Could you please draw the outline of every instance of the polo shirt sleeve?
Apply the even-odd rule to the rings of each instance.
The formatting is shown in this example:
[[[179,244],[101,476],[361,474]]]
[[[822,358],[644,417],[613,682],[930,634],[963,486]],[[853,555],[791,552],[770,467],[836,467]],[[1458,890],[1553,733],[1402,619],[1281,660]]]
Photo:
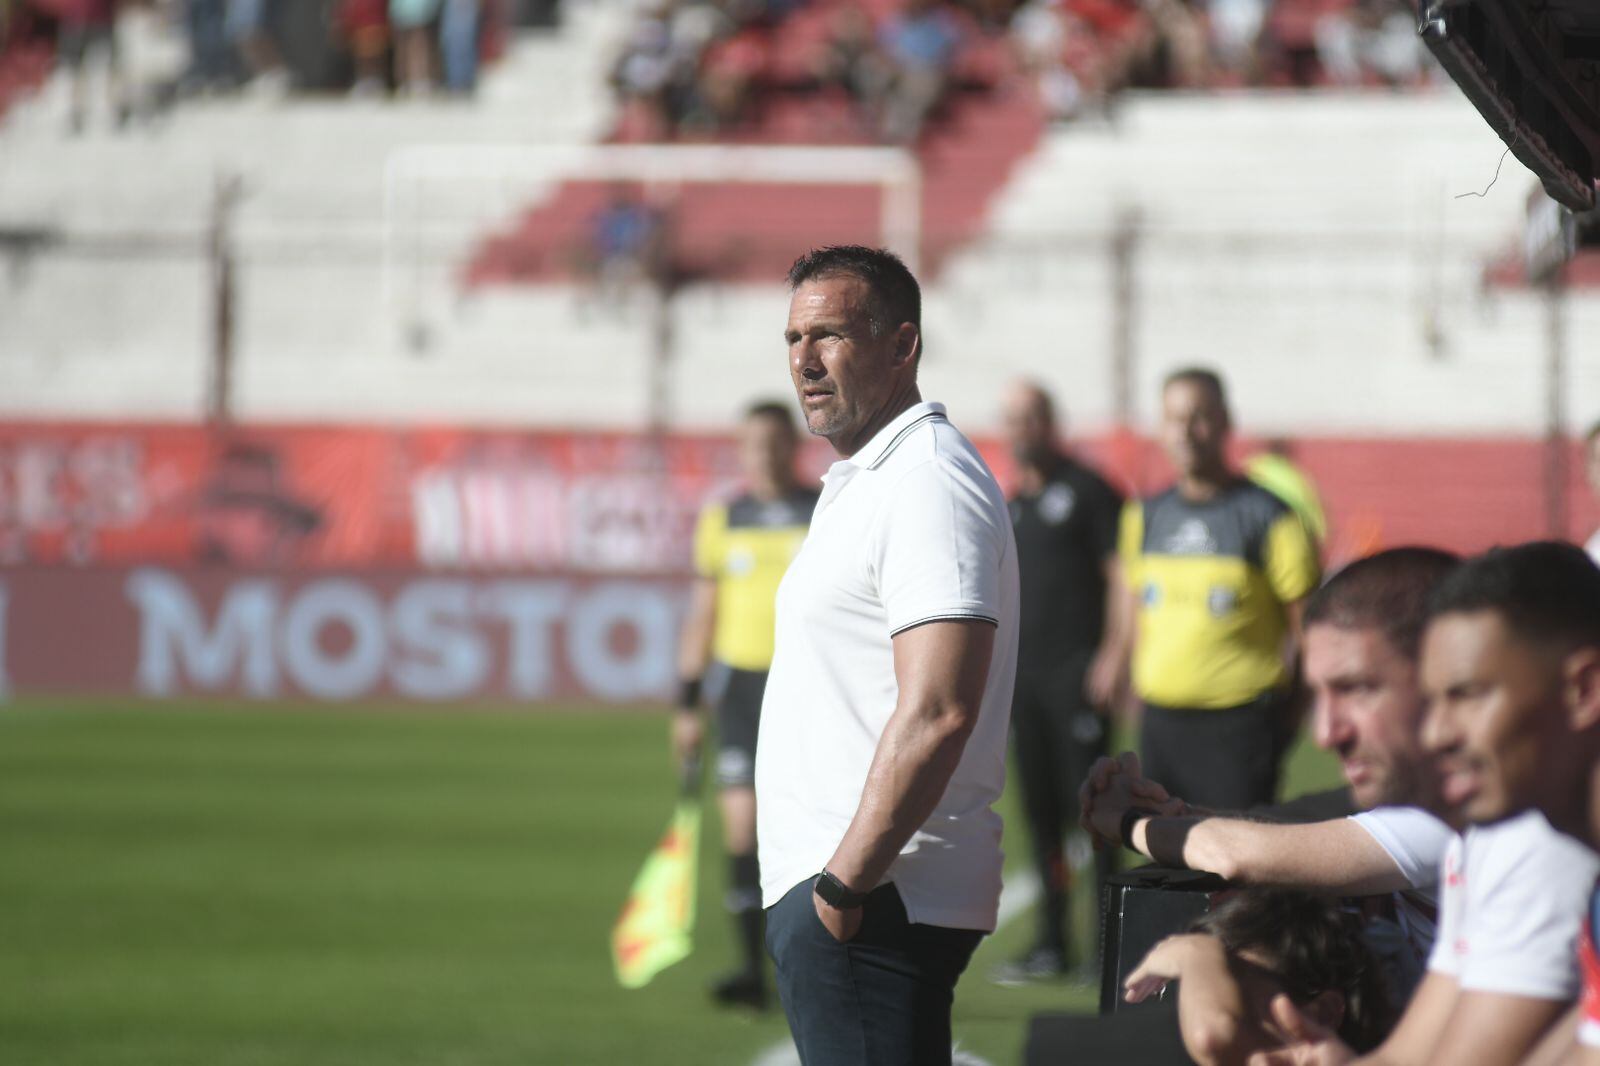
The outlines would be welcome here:
[[[891,636],[930,621],[977,619],[997,624],[1001,616],[1002,568],[1007,553],[1013,550],[1008,516],[999,498],[988,493],[975,472],[947,460],[932,459],[908,471],[888,492],[869,552]]]
[[[1292,603],[1306,597],[1317,587],[1321,575],[1317,549],[1303,523],[1292,510],[1287,510],[1274,520],[1267,533],[1263,563],[1267,579],[1279,601],[1283,603]]]
[[[724,552],[724,543],[727,521],[726,507],[718,502],[703,507],[697,521],[693,541],[693,566],[698,577],[709,579],[717,578],[721,570]]]
[[[1395,863],[1412,889],[1430,890],[1438,884],[1440,867],[1454,835],[1447,825],[1431,814],[1418,808],[1389,806],[1377,808],[1351,816],[1351,820],[1371,835]]]

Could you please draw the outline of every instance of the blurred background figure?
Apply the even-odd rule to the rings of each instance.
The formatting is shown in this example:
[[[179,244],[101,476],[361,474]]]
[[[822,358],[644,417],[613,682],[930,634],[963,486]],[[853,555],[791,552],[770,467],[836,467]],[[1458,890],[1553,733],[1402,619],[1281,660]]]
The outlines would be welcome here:
[[[904,7],[885,24],[881,31],[881,44],[891,69],[882,122],[882,138],[890,143],[914,143],[920,135],[925,122],[946,94],[953,67],[963,42],[960,27],[941,0],[908,0]]]
[[[258,94],[270,97],[283,96],[289,88],[289,73],[285,68],[270,29],[274,0],[226,0],[225,35],[242,65],[242,73],[246,86]]]
[[[82,132],[89,119],[91,79],[98,76],[105,86],[107,110],[112,122],[119,128],[127,122],[130,114],[116,29],[119,0],[53,0],[58,21],[58,54],[71,79],[71,101],[68,119],[68,132],[75,134]]]
[[[738,454],[745,485],[733,498],[708,504],[697,521],[694,550],[696,578],[683,628],[679,660],[680,698],[672,729],[673,751],[679,762],[697,758],[705,737],[700,708],[702,693],[715,705],[717,746],[715,770],[728,864],[726,905],[734,921],[740,957],[738,968],[713,983],[712,996],[721,1004],[765,1008],[768,998],[755,815],[754,760],[762,699],[773,654],[776,588],[805,535],[819,493],[800,484],[795,469],[799,436],[788,404],[764,401],[749,408],[740,428]]]
[[[435,44],[432,28],[440,13],[441,0],[389,0],[389,18],[394,34],[395,64],[395,80],[397,88],[403,95],[416,96],[431,93],[437,85],[437,68]]]
[[[871,136],[882,121],[884,101],[894,73],[878,46],[873,23],[866,11],[852,4],[837,8],[829,22],[829,32],[823,47],[817,54],[815,77],[821,90],[842,93],[849,102],[853,121],[850,132]]]
[[[1133,630],[1133,686],[1143,705],[1140,747],[1147,775],[1196,805],[1235,811],[1271,802],[1276,796],[1279,760],[1298,722],[1293,685],[1301,602],[1320,582],[1318,550],[1294,511],[1278,498],[1235,472],[1226,453],[1232,428],[1223,382],[1213,370],[1189,367],[1169,374],[1161,391],[1161,445],[1179,478],[1172,489],[1130,504],[1124,513],[1120,549]]]
[[[1010,981],[1064,976],[1073,962],[1071,894],[1076,866],[1067,846],[1067,832],[1077,823],[1076,793],[1090,766],[1108,750],[1108,715],[1117,706],[1117,640],[1106,638],[1117,626],[1116,537],[1122,497],[1103,477],[1062,449],[1053,401],[1040,385],[1026,381],[1014,383],[1006,399],[1003,420],[1016,472],[1009,503],[1017,549],[1021,588],[1018,669],[1011,719],[1014,755],[1041,893],[1035,939],[1025,954],[994,972],[997,980]],[[1093,878],[1083,889],[1098,902],[1100,881],[1111,870],[1112,852],[1093,851]],[[1077,957],[1086,980],[1094,974],[1099,948],[1093,940],[1079,946]]]

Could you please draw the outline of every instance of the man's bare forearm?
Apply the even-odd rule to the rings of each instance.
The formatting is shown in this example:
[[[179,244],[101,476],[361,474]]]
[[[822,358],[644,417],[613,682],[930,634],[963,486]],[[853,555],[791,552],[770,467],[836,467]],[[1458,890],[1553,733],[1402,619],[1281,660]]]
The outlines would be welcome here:
[[[1185,816],[1144,819],[1136,824],[1131,837],[1136,849],[1162,864],[1212,872],[1232,881],[1289,886],[1318,891],[1363,894],[1402,890],[1408,886],[1402,871],[1365,829],[1345,818],[1306,825],[1279,825],[1234,818]]]
[[[855,890],[868,891],[879,883],[906,844],[934,811],[961,759],[976,714],[957,708],[897,707],[878,744],[858,809],[827,869]]]

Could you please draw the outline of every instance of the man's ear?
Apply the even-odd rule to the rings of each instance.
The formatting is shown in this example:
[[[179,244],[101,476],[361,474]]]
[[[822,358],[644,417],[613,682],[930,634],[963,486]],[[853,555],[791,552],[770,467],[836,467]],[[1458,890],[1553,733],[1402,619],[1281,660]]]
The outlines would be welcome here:
[[[905,322],[900,324],[896,331],[895,346],[893,360],[896,365],[903,365],[908,362],[915,362],[920,356],[922,347],[919,328],[913,323]]]
[[[1337,1031],[1342,1024],[1346,1009],[1345,998],[1341,992],[1330,989],[1322,992],[1300,1008],[1301,1012],[1331,1032]]]
[[[1568,654],[1563,663],[1563,693],[1569,728],[1574,733],[1584,733],[1600,725],[1600,648],[1582,647]]]

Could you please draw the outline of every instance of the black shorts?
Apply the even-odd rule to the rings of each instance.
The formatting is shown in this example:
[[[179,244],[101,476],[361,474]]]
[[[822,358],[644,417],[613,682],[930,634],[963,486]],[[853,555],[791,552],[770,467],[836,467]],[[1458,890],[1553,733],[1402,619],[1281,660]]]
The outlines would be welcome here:
[[[1279,741],[1287,694],[1269,691],[1246,704],[1224,709],[1183,709],[1144,704],[1140,747],[1143,774],[1163,785],[1171,793],[1195,805],[1222,811],[1239,811],[1275,802],[1282,745]]]
[[[768,675],[766,671],[751,671],[722,667],[723,676],[715,702],[718,737],[718,747],[715,776],[719,788],[753,788],[755,758],[760,712]]]

